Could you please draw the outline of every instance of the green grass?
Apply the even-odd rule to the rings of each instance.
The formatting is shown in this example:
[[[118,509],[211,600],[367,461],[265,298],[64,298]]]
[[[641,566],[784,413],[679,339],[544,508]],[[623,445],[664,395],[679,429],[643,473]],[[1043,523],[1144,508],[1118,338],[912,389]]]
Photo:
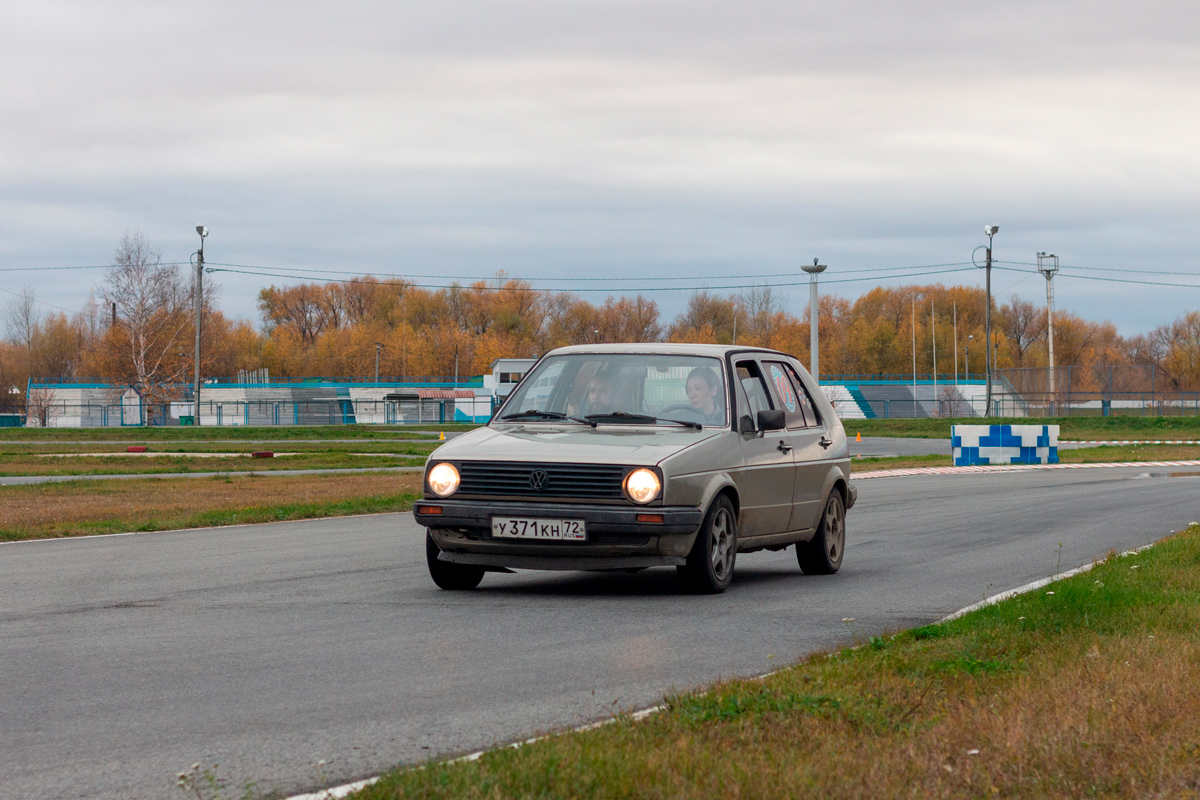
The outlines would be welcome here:
[[[843,420],[846,431],[852,437],[859,432],[866,436],[937,438],[949,438],[951,426],[955,424],[1051,424],[1060,426],[1060,439],[1091,440],[1136,439],[1200,439],[1200,417],[1162,417],[1146,416],[1079,417],[1073,416],[1056,418],[1007,418],[988,420],[977,418],[945,419],[893,419]]]
[[[1200,445],[1121,445],[1086,447],[1059,451],[1060,463],[1108,463],[1165,461],[1200,460]],[[880,457],[854,457],[851,462],[853,472],[864,472],[869,470],[948,466],[954,463],[951,455],[935,454],[916,456]]]
[[[734,680],[665,698],[666,710],[639,722],[619,714],[611,724],[591,731],[563,733],[522,747],[496,750],[473,762],[435,762],[395,771],[354,796],[362,800],[393,798],[679,798],[702,797],[809,798],[1053,798],[1200,797],[1200,524],[1135,557],[1109,558],[1092,571],[945,623],[885,636],[856,636],[858,647],[817,654],[760,680]]]
[[[0,441],[108,441],[119,442],[142,441],[209,441],[213,440],[270,441],[344,439],[385,439],[408,438],[414,432],[448,432],[469,430],[480,426],[471,424],[448,423],[436,425],[410,425],[394,426],[372,425],[288,426],[155,427],[103,428],[0,428]]]
[[[271,458],[231,457],[212,458],[179,456],[147,457],[99,457],[75,456],[49,458],[36,455],[0,457],[0,476],[48,476],[153,474],[298,470],[305,469],[380,469],[398,467],[418,467],[424,463],[424,456],[361,455],[332,452]]]

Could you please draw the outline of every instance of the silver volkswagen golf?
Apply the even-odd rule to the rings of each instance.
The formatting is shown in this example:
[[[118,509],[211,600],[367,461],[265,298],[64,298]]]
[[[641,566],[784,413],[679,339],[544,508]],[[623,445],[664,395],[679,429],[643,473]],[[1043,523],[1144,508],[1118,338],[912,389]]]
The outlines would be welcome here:
[[[415,521],[427,528],[426,549],[430,576],[442,589],[473,589],[487,572],[520,569],[634,571],[655,566],[674,566],[688,591],[718,593],[730,586],[737,553],[795,546],[800,569],[809,574],[832,574],[841,567],[845,543],[845,512],[856,501],[844,428],[821,390],[798,360],[778,351],[732,346],[668,344],[620,344],[562,347],[543,356],[518,385],[488,425],[446,442],[431,455],[425,467],[423,499],[414,504]]]

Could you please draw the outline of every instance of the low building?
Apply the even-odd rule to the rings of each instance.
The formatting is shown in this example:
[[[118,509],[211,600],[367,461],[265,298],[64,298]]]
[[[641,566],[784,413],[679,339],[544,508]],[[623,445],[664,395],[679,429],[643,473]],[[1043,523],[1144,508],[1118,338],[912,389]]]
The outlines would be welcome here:
[[[495,397],[497,405],[503,401],[524,376],[537,362],[538,358],[497,358],[489,366],[489,373],[483,376],[483,387]]]

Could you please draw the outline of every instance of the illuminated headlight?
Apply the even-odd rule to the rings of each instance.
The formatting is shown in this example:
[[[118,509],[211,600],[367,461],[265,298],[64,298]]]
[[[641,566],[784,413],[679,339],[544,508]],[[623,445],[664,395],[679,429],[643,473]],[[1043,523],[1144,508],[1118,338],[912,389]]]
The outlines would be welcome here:
[[[654,471],[643,468],[632,471],[625,479],[624,488],[627,495],[634,503],[644,504],[651,502],[658,496],[661,489],[661,482]]]
[[[456,492],[460,484],[460,476],[456,467],[452,464],[443,462],[437,464],[431,468],[427,476],[427,484],[432,493],[439,497],[448,497]]]

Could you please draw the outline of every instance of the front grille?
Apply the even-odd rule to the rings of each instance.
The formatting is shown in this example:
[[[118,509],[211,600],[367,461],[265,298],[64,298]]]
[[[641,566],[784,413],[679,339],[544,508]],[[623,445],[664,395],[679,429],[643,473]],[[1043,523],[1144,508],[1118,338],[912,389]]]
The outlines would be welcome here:
[[[475,462],[459,463],[461,483],[457,494],[499,497],[544,497],[592,500],[625,500],[622,486],[627,468],[620,466],[585,464],[553,464],[518,462]]]

